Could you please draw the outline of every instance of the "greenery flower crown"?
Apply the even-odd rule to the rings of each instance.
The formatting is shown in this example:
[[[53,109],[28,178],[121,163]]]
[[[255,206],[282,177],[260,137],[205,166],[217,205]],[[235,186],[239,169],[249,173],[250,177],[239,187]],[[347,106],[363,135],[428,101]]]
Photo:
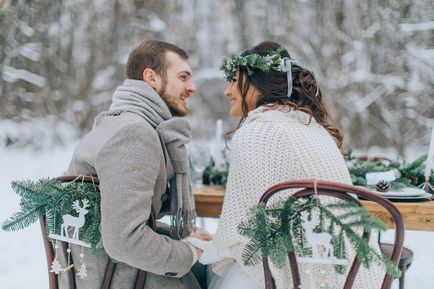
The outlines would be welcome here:
[[[226,81],[230,81],[236,72],[239,67],[244,66],[246,69],[248,76],[252,75],[254,70],[258,70],[264,72],[268,72],[271,70],[282,71],[281,67],[282,59],[280,53],[285,49],[282,47],[280,47],[273,52],[264,56],[256,54],[251,54],[244,56],[239,56],[227,58],[223,59],[220,70],[224,72]]]

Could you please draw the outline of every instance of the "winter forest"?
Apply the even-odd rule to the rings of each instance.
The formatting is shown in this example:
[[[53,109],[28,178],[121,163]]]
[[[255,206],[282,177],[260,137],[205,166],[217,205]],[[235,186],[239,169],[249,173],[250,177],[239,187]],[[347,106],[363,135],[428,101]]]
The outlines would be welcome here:
[[[148,1],[90,0],[65,1],[53,0],[24,1],[2,0],[0,6],[0,60],[1,64],[0,99],[0,146],[43,148],[76,140],[88,131],[96,114],[108,107],[113,90],[124,80],[123,70],[129,51],[135,43],[142,39],[159,39],[174,43],[185,49],[188,53],[198,91],[190,100],[191,113],[189,117],[193,124],[195,138],[206,139],[213,134],[216,119],[223,119],[225,131],[235,124],[227,116],[228,103],[222,94],[226,84],[218,68],[222,57],[241,52],[267,39],[282,43],[296,60],[314,71],[333,116],[345,134],[345,145],[362,151],[373,146],[392,148],[402,157],[409,148],[427,148],[434,118],[434,7],[431,0],[371,0],[367,1],[345,0],[280,0],[268,1],[250,0],[218,1],[204,0]]]
[[[227,84],[218,68],[223,57],[239,54],[265,40],[273,40],[285,46],[293,58],[314,72],[332,116],[343,131],[345,148],[353,148],[357,153],[386,154],[388,158],[412,161],[427,151],[434,122],[434,6],[431,0],[159,0],[0,0],[0,223],[17,210],[19,199],[10,186],[12,180],[61,176],[70,161],[73,147],[90,129],[96,115],[109,107],[113,91],[124,81],[124,69],[129,52],[136,43],[144,39],[158,39],[176,44],[188,53],[194,83],[199,90],[189,99],[189,117],[193,128],[193,141],[209,143],[216,133],[230,131],[239,121],[228,117],[229,100],[222,96]],[[0,288],[48,288],[47,264],[39,224],[34,224],[23,230],[12,232],[0,231]],[[406,230],[405,245],[415,251],[415,261],[407,274],[407,288],[433,288],[432,268],[434,233]],[[216,218],[200,224],[211,232],[216,225]],[[393,229],[382,235],[386,241],[393,238]]]

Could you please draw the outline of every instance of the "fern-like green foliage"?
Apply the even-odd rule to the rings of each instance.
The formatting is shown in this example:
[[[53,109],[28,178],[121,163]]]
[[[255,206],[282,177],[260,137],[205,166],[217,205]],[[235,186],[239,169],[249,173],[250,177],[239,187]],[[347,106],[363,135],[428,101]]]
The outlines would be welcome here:
[[[224,163],[223,167],[216,168],[215,162],[213,158],[211,158],[209,163],[206,167],[202,173],[202,183],[205,185],[219,185],[226,186],[229,169],[229,164],[228,157],[225,150],[224,152],[223,150]]]
[[[239,233],[251,239],[244,249],[242,256],[245,265],[255,265],[261,261],[262,256],[267,256],[277,268],[281,268],[286,264],[288,253],[295,252],[299,256],[309,256],[313,253],[307,243],[302,226],[302,212],[319,215],[320,222],[316,229],[328,233],[332,236],[332,241],[334,256],[340,259],[347,257],[347,249],[344,242],[345,238],[349,240],[362,264],[366,267],[370,266],[372,262],[383,263],[388,273],[395,277],[400,276],[400,272],[391,261],[385,258],[374,249],[370,247],[368,241],[362,237],[361,232],[369,232],[373,230],[386,230],[386,226],[381,220],[370,215],[368,211],[353,201],[341,200],[333,204],[321,205],[317,197],[312,196],[297,198],[291,196],[286,200],[266,207],[262,204],[252,207],[248,219],[242,222],[238,227]],[[345,266],[337,265],[334,269],[339,273],[345,273]]]
[[[72,207],[73,201],[86,199],[89,200],[89,211],[86,215],[86,221],[84,225],[81,229],[81,240],[90,243],[93,250],[95,252],[102,247],[100,228],[100,222],[101,218],[100,209],[100,194],[96,187],[92,184],[78,181],[67,183],[63,183],[53,178],[48,179],[41,179],[36,181],[26,180],[12,182],[11,187],[20,197],[20,211],[15,213],[3,222],[2,229],[6,231],[15,231],[25,228],[39,220],[39,216],[46,215],[47,234],[61,231],[62,216],[66,214],[77,215],[76,211]]]
[[[425,181],[424,172],[427,154],[423,155],[416,160],[410,163],[391,161],[393,162],[384,161],[364,160],[360,160],[354,157],[351,150],[349,150],[346,159],[346,163],[350,173],[353,185],[367,186],[366,177],[366,173],[390,171],[391,170],[396,170],[400,173],[400,177],[390,183],[393,190],[405,187],[416,187],[421,185]],[[434,185],[434,171],[430,177],[430,181],[431,185]]]

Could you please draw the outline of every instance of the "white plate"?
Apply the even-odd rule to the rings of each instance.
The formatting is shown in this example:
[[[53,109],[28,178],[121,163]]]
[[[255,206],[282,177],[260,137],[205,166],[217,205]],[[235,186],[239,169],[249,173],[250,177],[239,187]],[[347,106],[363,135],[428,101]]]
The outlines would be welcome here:
[[[382,195],[386,198],[393,201],[403,201],[401,202],[410,201],[420,201],[430,199],[432,199],[433,195],[429,193],[426,193],[421,195],[408,197],[406,196],[395,196],[397,197],[392,196]]]
[[[425,194],[427,193],[423,190],[418,188],[404,187],[406,188],[402,188],[395,191],[381,192],[376,191],[376,193],[377,193],[386,197],[415,197],[420,196]]]

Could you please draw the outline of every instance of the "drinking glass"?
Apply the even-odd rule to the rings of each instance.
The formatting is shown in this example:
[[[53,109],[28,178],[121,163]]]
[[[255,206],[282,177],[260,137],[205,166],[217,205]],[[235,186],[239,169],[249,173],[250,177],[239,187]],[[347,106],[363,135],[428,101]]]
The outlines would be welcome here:
[[[201,185],[202,183],[202,174],[205,169],[210,163],[211,155],[211,151],[209,146],[204,144],[199,144],[193,143],[188,147],[189,151],[189,157],[192,169],[193,169],[196,174],[195,182],[194,180],[195,185]]]

